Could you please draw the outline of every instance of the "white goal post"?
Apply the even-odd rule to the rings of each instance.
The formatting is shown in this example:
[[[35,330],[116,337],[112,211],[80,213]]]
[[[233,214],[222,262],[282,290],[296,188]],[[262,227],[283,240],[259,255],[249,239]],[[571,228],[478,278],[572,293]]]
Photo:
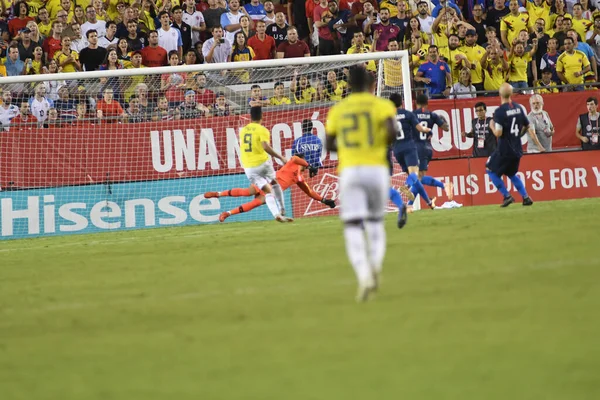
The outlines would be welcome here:
[[[249,122],[248,112],[251,105],[260,104],[264,109],[264,125],[270,130],[273,148],[288,158],[297,153],[313,152],[320,167],[318,175],[305,180],[317,195],[310,197],[296,185],[285,191],[286,210],[296,218],[337,213],[314,197],[337,198],[337,155],[318,148],[314,136],[324,141],[324,123],[328,108],[349,93],[345,79],[349,67],[362,63],[377,77],[377,94],[384,96],[402,90],[407,109],[412,109],[411,78],[407,51],[344,55],[136,69],[132,61],[120,62],[125,67],[114,70],[1,77],[0,137],[0,239],[198,224],[217,222],[222,211],[237,210],[254,197],[232,197],[204,198],[203,193],[249,187],[239,162],[240,145],[237,131]],[[229,217],[226,222],[271,219],[267,207],[258,207]],[[398,186],[405,178],[396,165],[393,183]],[[295,143],[304,133],[309,138]]]

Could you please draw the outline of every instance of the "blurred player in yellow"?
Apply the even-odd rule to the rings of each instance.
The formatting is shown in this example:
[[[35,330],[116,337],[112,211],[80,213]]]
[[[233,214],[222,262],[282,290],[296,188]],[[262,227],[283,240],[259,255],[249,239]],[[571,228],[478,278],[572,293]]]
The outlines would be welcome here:
[[[288,161],[282,156],[274,151],[270,145],[270,131],[261,125],[262,119],[262,107],[257,107],[252,107],[250,111],[251,123],[245,126],[240,132],[240,157],[242,166],[251,184],[259,188],[265,195],[265,201],[274,218],[279,222],[289,222],[294,221],[290,218],[285,217],[285,211],[283,191],[277,181],[271,157],[279,158],[284,164]]]
[[[358,282],[357,301],[366,301],[371,291],[377,290],[386,248],[386,236],[384,222],[384,215],[390,184],[387,156],[388,147],[397,137],[396,108],[391,101],[377,97],[371,93],[375,82],[373,76],[362,68],[356,67],[350,71],[349,83],[353,93],[332,107],[327,117],[326,130],[326,146],[328,150],[338,152],[339,163],[338,170],[340,178],[340,216],[344,224],[344,232],[347,254],[356,274]]]

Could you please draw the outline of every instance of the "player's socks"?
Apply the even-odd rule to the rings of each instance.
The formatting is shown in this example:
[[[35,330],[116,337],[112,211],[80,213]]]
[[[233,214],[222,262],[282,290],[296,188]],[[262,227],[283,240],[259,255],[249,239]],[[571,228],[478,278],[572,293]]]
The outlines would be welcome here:
[[[428,195],[420,181],[417,179],[415,183],[413,184],[411,188],[411,192],[416,196],[418,193],[421,197],[426,203],[426,204],[431,205],[432,203]]]
[[[524,199],[528,197],[528,195],[525,187],[523,183],[517,175],[513,175],[510,179],[512,183],[522,197]]]
[[[386,234],[383,220],[379,221],[366,221],[364,226],[368,241],[368,251],[370,264],[373,270],[374,276],[376,283],[378,277],[382,270],[384,255],[385,257],[386,243]]]
[[[273,193],[279,205],[280,211],[281,209],[281,214],[284,214],[285,207],[284,198],[283,192],[280,185],[276,184],[277,185],[272,185],[272,187]]]
[[[251,196],[250,189],[246,188],[234,188],[229,190],[223,191],[218,193],[218,197],[244,197]]]
[[[438,187],[444,189],[445,189],[445,187],[444,183],[438,180],[437,180],[430,176],[423,176],[421,180],[421,184],[431,186]]]
[[[203,196],[205,197],[203,198],[211,198],[220,197],[220,193],[218,192],[205,192]]]
[[[265,201],[273,217],[277,217],[280,216],[280,211],[275,198],[273,194],[269,193],[265,195]]]
[[[503,196],[506,198],[510,195],[503,181],[498,175],[493,172],[488,170],[487,173],[490,178],[492,182]]]
[[[412,187],[414,183],[418,181],[418,176],[416,173],[412,173],[408,175],[406,179],[406,186],[411,187]]]
[[[389,193],[389,197],[392,202],[400,209],[404,206],[404,204],[401,196],[399,192],[393,188],[391,187],[390,186]]]
[[[229,211],[230,215],[233,215],[250,211],[251,210],[264,204],[259,198],[252,200],[251,202],[245,203]]]
[[[367,254],[366,241],[362,226],[355,224],[346,224],[344,228],[344,234],[345,238],[347,255],[357,277],[358,285],[357,301],[366,301],[369,293],[374,285],[373,276]]]

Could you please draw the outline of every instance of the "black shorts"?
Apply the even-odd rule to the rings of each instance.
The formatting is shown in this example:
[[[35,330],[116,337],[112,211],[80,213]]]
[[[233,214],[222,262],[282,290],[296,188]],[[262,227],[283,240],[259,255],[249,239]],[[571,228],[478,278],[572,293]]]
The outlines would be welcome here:
[[[395,150],[394,155],[397,161],[400,165],[403,172],[408,173],[408,167],[418,167],[419,161],[417,150],[414,146],[411,148],[407,148]]]
[[[422,171],[427,171],[428,169],[428,165],[432,158],[432,150],[429,146],[423,145],[418,145],[417,148],[419,163],[419,170]]]
[[[520,160],[520,157],[508,157],[500,155],[496,150],[489,158],[486,164],[486,168],[492,172],[499,176],[505,175],[509,177],[513,176],[518,172]]]

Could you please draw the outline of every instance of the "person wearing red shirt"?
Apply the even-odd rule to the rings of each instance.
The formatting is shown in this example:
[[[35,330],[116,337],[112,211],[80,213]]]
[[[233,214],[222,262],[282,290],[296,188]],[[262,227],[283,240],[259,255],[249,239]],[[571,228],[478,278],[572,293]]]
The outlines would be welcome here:
[[[107,120],[108,123],[115,122],[120,117],[127,117],[123,109],[119,103],[113,99],[114,93],[112,88],[108,87],[103,91],[103,99],[98,102],[96,106],[98,120]]]
[[[271,59],[275,58],[276,52],[276,47],[274,38],[266,34],[266,23],[260,20],[256,22],[256,34],[249,39],[248,40],[247,45],[253,49],[255,53],[254,60],[258,60]]]
[[[20,107],[20,114],[15,117],[10,121],[11,131],[15,130],[22,131],[31,131],[35,127],[37,127],[37,118],[33,117],[30,112],[29,103],[25,101],[22,101]]]
[[[147,67],[152,67],[167,66],[167,54],[166,50],[158,45],[158,32],[155,30],[151,30],[148,35],[148,46],[144,47],[141,51],[142,57],[142,64]]]
[[[62,48],[61,37],[64,28],[62,23],[55,20],[52,24],[52,35],[45,39],[42,46],[43,49],[48,61],[53,59],[54,53]]]
[[[17,38],[21,29],[25,28],[28,22],[34,20],[33,18],[28,16],[29,10],[26,0],[15,3],[14,8],[16,16],[8,22],[8,28],[11,38]]]
[[[304,41],[298,40],[298,33],[295,27],[290,27],[288,30],[288,40],[280,44],[277,49],[277,58],[287,58],[306,57],[310,57],[310,50],[308,46]]]
[[[320,1],[321,0],[306,0],[305,5],[305,10],[310,36],[312,36],[314,27],[314,10],[317,5],[319,5]]]
[[[318,37],[319,43],[318,47],[319,55],[333,55],[340,52],[338,48],[337,50],[333,38],[332,33],[329,27],[329,22],[331,18],[331,14],[328,9],[328,2],[335,2],[337,5],[337,0],[320,0],[320,3],[314,8],[313,13],[314,24],[318,29]]]
[[[211,90],[206,88],[207,81],[206,77],[204,73],[198,73],[195,78],[195,86],[194,88],[196,92],[196,101],[201,104],[206,105],[204,106],[211,107],[215,103],[216,97],[215,93]]]

